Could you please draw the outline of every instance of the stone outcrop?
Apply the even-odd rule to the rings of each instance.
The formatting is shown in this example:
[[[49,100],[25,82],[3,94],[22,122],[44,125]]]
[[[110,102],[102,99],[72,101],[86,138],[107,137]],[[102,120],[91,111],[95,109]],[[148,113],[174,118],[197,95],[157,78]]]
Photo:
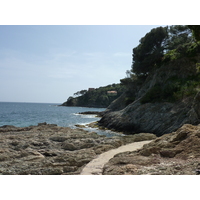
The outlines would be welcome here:
[[[188,98],[176,103],[166,103],[168,102],[160,103],[152,103],[140,104],[139,102],[135,102],[131,104],[124,109],[120,111],[110,112],[104,115],[102,119],[99,121],[99,125],[106,127],[109,129],[113,129],[118,131],[129,132],[129,134],[133,133],[146,132],[151,132],[159,136],[176,130],[186,123],[197,124],[200,122],[198,104],[195,104],[197,97],[198,99],[199,93],[195,99]]]
[[[168,101],[170,93],[168,96],[166,95],[169,89],[174,86],[173,80],[187,80],[188,77],[195,77],[197,74],[196,63],[199,59],[199,57],[195,58],[196,59],[183,58],[167,64],[158,69],[154,72],[148,75],[145,81],[141,84],[139,89],[137,89],[133,95],[136,100],[127,106],[125,104],[125,100],[126,98],[125,93],[111,104],[104,113],[102,118],[99,122],[99,126],[105,127],[109,129],[113,129],[117,131],[129,132],[130,134],[134,133],[145,132],[150,132],[155,134],[158,136],[175,131],[183,125],[187,123],[195,125],[200,123],[200,92],[196,92],[196,96],[193,94],[177,100],[172,101]],[[156,88],[157,85],[160,88],[165,88],[165,96],[166,100],[162,99],[158,100],[160,98],[158,90],[155,97],[149,92]],[[149,95],[148,98],[154,98],[154,101],[142,102],[142,100]]]
[[[128,152],[122,153],[117,155],[108,162],[104,167],[103,173],[104,175],[119,174],[133,174],[137,175],[141,174],[172,175],[186,174],[190,175],[199,174],[200,172],[199,168],[200,164],[200,125],[194,126],[189,124],[185,124],[175,132],[170,133],[162,136],[152,141],[151,143],[144,145],[142,149],[135,152]]]
[[[11,126],[4,126],[0,127],[0,174],[7,175],[21,174],[44,175],[74,174],[79,174],[81,170],[84,166],[98,155],[104,152],[118,147],[124,144],[136,141],[156,139],[155,135],[151,134],[138,134],[134,136],[123,136],[109,138],[104,136],[100,136],[93,132],[89,132],[81,129],[73,129],[66,127],[60,127],[54,124],[41,123],[37,126],[23,127],[22,128]]]
[[[44,123],[36,126],[18,128],[13,126],[6,126],[0,127],[0,174],[5,175],[23,174],[42,175],[65,175],[79,174],[82,170],[91,160],[95,159],[98,155],[126,144],[147,140],[154,140],[148,144],[144,145],[142,149],[134,152],[127,152],[118,154],[105,165],[104,164],[103,174],[153,174],[200,174],[200,125],[194,126],[189,124],[185,124],[175,132],[169,133],[157,138],[154,134],[148,133],[141,133],[133,135],[108,137],[98,135],[94,132],[90,132],[80,129],[73,129]]]

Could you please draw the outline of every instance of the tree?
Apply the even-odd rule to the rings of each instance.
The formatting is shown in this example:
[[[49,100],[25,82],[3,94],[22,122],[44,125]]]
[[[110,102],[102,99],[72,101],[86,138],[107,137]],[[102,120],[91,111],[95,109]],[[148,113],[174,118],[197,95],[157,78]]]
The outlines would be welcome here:
[[[132,70],[130,70],[138,76],[144,76],[148,75],[149,72],[156,68],[160,66],[163,58],[164,54],[171,50],[177,49],[181,50],[184,46],[192,42],[192,31],[185,25],[175,25],[173,26],[167,27],[169,26],[155,28],[153,29],[142,38],[141,37],[140,43],[137,47],[133,49],[133,55]],[[194,26],[196,27],[191,27],[196,31],[196,35],[200,35],[200,31],[199,27]]]
[[[141,37],[140,43],[137,47],[133,49],[133,53],[132,72],[139,76],[139,75],[143,75],[146,76],[151,70],[159,65],[163,56],[166,45],[166,42],[168,37],[168,33],[167,31],[168,27],[159,27],[153,29],[142,38]]]
[[[190,29],[185,25],[186,26],[180,25],[173,25],[175,26],[170,26],[168,30],[168,37],[167,44],[167,48],[165,49],[169,50],[167,51],[175,49],[184,44],[189,43],[192,41],[192,33]]]
[[[200,41],[200,25],[188,25],[188,26],[192,31],[194,38],[198,41]]]
[[[70,101],[74,99],[71,95],[67,100],[68,101]]]
[[[86,90],[82,90],[80,91],[79,91],[75,93],[74,92],[74,96],[78,96],[83,95],[88,91]]]

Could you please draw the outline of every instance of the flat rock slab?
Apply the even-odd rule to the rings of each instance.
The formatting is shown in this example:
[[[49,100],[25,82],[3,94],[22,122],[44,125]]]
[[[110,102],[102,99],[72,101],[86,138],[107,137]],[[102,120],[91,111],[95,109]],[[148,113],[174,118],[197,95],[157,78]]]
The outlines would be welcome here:
[[[103,170],[104,165],[112,158],[117,154],[120,153],[130,151],[135,151],[143,147],[143,145],[148,143],[152,141],[153,140],[148,140],[150,141],[146,141],[136,142],[121,146],[119,148],[113,149],[101,154],[96,158],[94,159],[86,165],[83,169],[81,173],[81,175],[101,175]]]

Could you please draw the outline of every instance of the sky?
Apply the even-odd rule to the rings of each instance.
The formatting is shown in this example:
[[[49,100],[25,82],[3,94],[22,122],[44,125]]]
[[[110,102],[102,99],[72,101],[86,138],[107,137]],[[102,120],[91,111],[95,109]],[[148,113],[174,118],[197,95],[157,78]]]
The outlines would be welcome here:
[[[0,25],[0,101],[11,102],[30,102],[53,103],[63,103],[71,96],[78,91],[90,88],[96,88],[114,83],[119,83],[121,79],[126,76],[126,70],[131,70],[132,58],[132,49],[138,45],[141,38],[153,28],[161,25],[6,25]]]

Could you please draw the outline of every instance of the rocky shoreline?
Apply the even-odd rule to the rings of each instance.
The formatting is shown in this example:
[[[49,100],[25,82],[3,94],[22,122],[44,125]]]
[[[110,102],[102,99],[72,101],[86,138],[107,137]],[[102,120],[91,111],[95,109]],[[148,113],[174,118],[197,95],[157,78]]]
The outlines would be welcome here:
[[[148,144],[144,145],[142,149],[135,151],[130,151],[117,154],[104,165],[103,170],[103,175],[138,175],[142,174],[161,175],[180,175],[185,174],[189,175],[200,174],[200,125],[195,126],[190,124],[186,124],[174,132],[158,137],[151,133],[141,133],[132,135],[108,137],[100,135],[94,132],[89,132],[80,128],[74,129],[66,127],[60,127],[55,124],[40,123],[36,126],[24,127],[4,126],[0,127],[0,175],[76,175],[80,174],[84,167],[91,161],[101,154],[124,145],[136,142],[154,140]]]
[[[180,128],[176,131],[162,136],[143,146],[143,148],[137,151],[133,152],[126,152],[118,154],[113,158],[106,164],[104,166],[103,175],[110,175],[114,174],[123,175],[139,175],[143,174],[154,175],[199,175],[200,173],[200,125],[194,126],[190,124],[185,124]]]
[[[157,137],[152,134],[139,134],[131,136],[118,137],[116,136],[111,138],[98,135],[94,132],[89,132],[79,128],[73,129],[66,127],[60,127],[55,124],[40,123],[36,126],[24,127],[4,126],[0,127],[0,174],[5,175],[68,175],[79,174],[85,165],[92,160],[98,155],[111,149],[117,148],[122,145],[136,141],[149,140],[155,139]]]

